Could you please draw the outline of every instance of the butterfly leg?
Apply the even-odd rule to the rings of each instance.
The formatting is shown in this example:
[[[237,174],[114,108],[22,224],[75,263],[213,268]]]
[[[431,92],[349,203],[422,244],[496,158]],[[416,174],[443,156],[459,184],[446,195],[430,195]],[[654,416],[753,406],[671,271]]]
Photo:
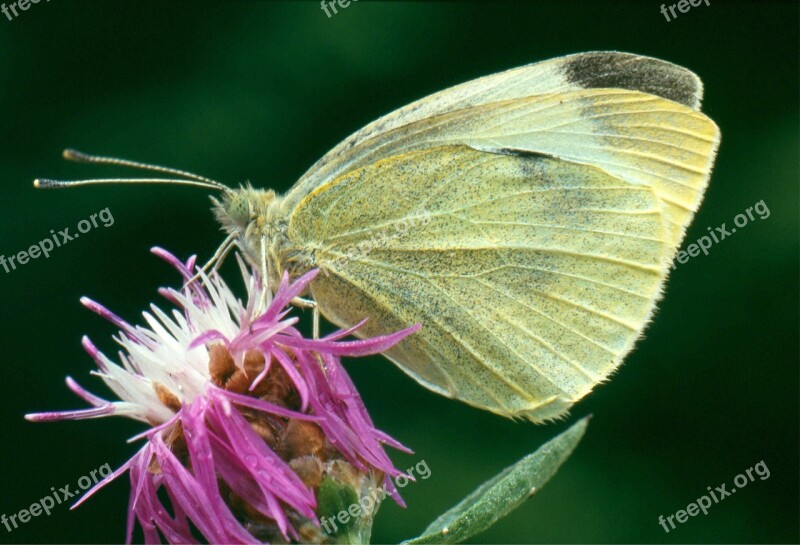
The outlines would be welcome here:
[[[236,234],[234,232],[228,236],[218,248],[214,254],[209,260],[195,275],[185,282],[183,288],[186,288],[201,277],[203,273],[207,272],[212,265],[214,271],[218,270],[228,253],[235,245],[235,240]]]
[[[235,237],[228,237],[233,238],[232,242],[228,244],[226,248],[222,251],[220,256],[214,264],[212,268],[212,272],[217,272],[224,262],[231,250],[234,248],[240,247],[238,241]]]
[[[312,308],[313,326],[313,339],[319,339],[319,330],[320,316],[318,304],[314,300],[301,298],[302,297],[296,297],[290,301],[294,305],[300,308]]]
[[[267,253],[267,241],[266,237],[262,235],[260,239],[260,277],[262,288],[260,296],[254,313],[254,317],[258,316],[266,309],[267,303],[267,298],[270,288],[268,284]]]

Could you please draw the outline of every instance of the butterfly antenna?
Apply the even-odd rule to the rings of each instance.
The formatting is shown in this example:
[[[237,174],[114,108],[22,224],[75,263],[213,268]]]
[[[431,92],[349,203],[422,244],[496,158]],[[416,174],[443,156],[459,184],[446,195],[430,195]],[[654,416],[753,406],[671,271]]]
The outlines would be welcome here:
[[[74,162],[120,166],[172,175],[178,178],[110,178],[64,181],[60,180],[38,179],[34,180],[34,188],[59,188],[98,184],[145,184],[149,183],[189,185],[214,189],[228,193],[232,193],[232,189],[217,181],[185,171],[118,158],[91,155],[67,148],[63,153],[64,158]]]

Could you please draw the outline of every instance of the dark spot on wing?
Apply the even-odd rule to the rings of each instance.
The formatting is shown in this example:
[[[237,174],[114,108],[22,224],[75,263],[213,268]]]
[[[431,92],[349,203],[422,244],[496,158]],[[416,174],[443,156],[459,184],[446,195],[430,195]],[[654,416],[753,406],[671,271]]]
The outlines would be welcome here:
[[[513,156],[529,158],[539,158],[556,159],[558,158],[550,154],[543,153],[535,151],[518,149],[510,148],[500,148],[491,151],[494,153]]]
[[[510,148],[499,148],[490,152],[493,153],[521,158],[519,165],[522,176],[526,178],[540,178],[546,162],[561,160],[556,156],[535,151]]]
[[[698,78],[689,70],[661,60],[624,53],[610,52],[591,52],[577,55],[565,59],[564,75],[570,83],[586,88],[618,88],[648,93],[680,103],[698,110],[702,97],[702,87]]]

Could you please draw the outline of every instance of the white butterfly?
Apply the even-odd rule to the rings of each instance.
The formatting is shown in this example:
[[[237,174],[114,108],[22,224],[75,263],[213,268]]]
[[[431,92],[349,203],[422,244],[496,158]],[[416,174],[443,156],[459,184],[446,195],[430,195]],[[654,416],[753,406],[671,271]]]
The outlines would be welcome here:
[[[202,177],[170,169],[152,167],[187,179],[171,181],[213,187],[224,192],[214,211],[229,235],[212,262],[237,245],[274,287],[284,269],[295,276],[313,268],[322,269],[310,286],[310,303],[334,324],[347,328],[369,317],[357,335],[381,335],[421,321],[424,328],[387,352],[387,357],[420,383],[437,392],[502,415],[539,421],[559,416],[618,367],[644,329],[661,294],[670,263],[703,197],[719,142],[719,129],[699,110],[703,85],[691,71],[660,60],[618,52],[593,52],[562,57],[488,76],[439,92],[386,115],[350,136],[313,165],[286,195],[248,187],[233,190]],[[71,159],[136,166],[140,163],[69,153]],[[71,182],[38,180],[38,186],[57,187]],[[127,181],[105,179],[71,183],[102,183]],[[127,180],[163,183],[166,179]]]

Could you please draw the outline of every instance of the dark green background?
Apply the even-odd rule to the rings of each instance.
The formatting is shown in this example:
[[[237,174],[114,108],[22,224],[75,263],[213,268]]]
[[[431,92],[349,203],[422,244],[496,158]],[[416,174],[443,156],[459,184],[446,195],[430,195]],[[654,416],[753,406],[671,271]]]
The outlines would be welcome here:
[[[143,428],[124,419],[36,425],[22,421],[24,412],[84,406],[63,385],[65,374],[104,394],[79,343],[84,332],[113,355],[112,327],[79,306],[80,295],[91,295],[133,322],[156,295],[156,287],[176,283],[176,275],[147,251],[156,243],[182,255],[209,256],[221,240],[204,189],[173,187],[104,187],[55,192],[33,191],[30,180],[38,176],[61,178],[117,174],[121,171],[64,163],[59,154],[65,146],[189,169],[234,185],[249,178],[256,186],[285,190],[316,159],[352,131],[392,109],[453,84],[518,65],[585,50],[619,49],[663,58],[694,70],[706,84],[705,112],[721,126],[722,144],[706,200],[687,236],[687,244],[763,199],[772,213],[676,269],[648,333],[613,379],[576,406],[567,422],[538,426],[505,420],[429,393],[381,358],[347,363],[378,426],[417,450],[413,456],[394,456],[402,468],[425,458],[432,477],[404,489],[409,509],[388,505],[378,514],[374,541],[393,542],[418,534],[432,519],[486,479],[552,437],[581,415],[595,414],[584,441],[553,481],[537,496],[474,542],[798,542],[798,3],[711,1],[667,23],[659,11],[660,2],[396,3],[360,1],[328,19],[316,3],[136,1],[75,2],[42,0],[11,22],[0,14],[0,254],[11,255],[107,206],[116,224],[97,229],[8,275],[0,269],[3,326],[0,330],[0,513],[11,514],[107,462],[116,468],[135,451],[124,440]],[[72,513],[63,506],[9,534],[0,526],[0,542],[121,542],[129,483],[124,478]],[[771,478],[755,483],[666,535],[657,521],[762,460],[769,466]]]

